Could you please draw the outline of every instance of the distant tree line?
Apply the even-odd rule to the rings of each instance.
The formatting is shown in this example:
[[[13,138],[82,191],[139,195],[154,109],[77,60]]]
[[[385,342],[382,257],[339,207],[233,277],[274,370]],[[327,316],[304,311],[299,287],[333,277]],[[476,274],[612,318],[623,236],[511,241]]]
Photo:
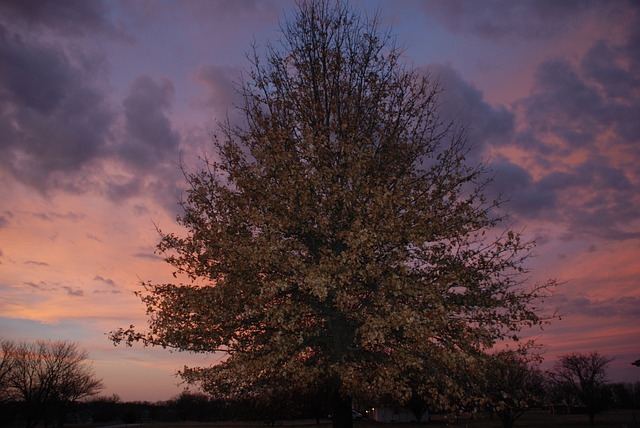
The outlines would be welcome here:
[[[87,353],[75,344],[67,342],[51,342],[19,343],[5,340],[1,342],[0,375],[0,427],[62,426],[66,424],[114,423],[138,423],[152,421],[177,422],[181,421],[260,420],[273,425],[280,421],[295,419],[325,419],[331,416],[331,399],[321,384],[314,389],[275,391],[270,395],[263,390],[252,398],[241,400],[186,390],[170,400],[157,402],[123,402],[119,396],[95,396],[102,387],[102,382],[95,377],[87,360]],[[588,415],[589,421],[593,424],[595,414],[606,409],[640,409],[640,383],[606,383],[607,366],[612,360],[596,352],[585,354],[575,353],[561,356],[552,370],[545,372],[539,368],[540,359],[527,352],[507,350],[495,353],[487,365],[481,378],[471,379],[470,393],[481,398],[472,406],[458,407],[457,410],[490,415],[499,418],[505,428],[513,427],[520,416],[530,409],[545,409],[554,414],[580,413]],[[426,409],[432,414],[451,412],[452,407],[448,408],[437,405],[427,397],[415,395],[405,406],[416,415],[417,421]],[[365,410],[375,406],[400,407],[391,399],[385,402],[356,402],[356,408],[366,415]]]
[[[199,392],[185,391],[168,401],[148,402],[143,401],[123,402],[117,395],[95,397],[77,404],[74,413],[67,421],[71,423],[141,423],[153,421],[162,422],[206,422],[230,420],[263,421],[272,426],[285,420],[302,419],[328,419],[331,411],[329,397],[318,395],[308,391],[300,395],[272,396],[270,400],[225,400]],[[544,409],[560,418],[565,414],[588,414],[586,407],[571,394],[563,396],[561,390],[554,388],[543,372],[542,384],[536,384],[536,374],[523,375],[522,366],[516,368],[508,376],[499,378],[487,378],[487,399],[476,407],[464,410],[500,419],[504,426],[517,426],[517,418],[530,409]],[[621,409],[640,409],[640,382],[634,383],[609,383],[602,385],[601,400],[598,404],[598,411]],[[446,409],[431,406],[425,400],[421,405],[433,414],[447,413]],[[366,416],[365,410],[380,403],[357,403],[358,409]],[[506,374],[502,364],[491,376],[501,372]],[[529,382],[518,389],[517,379]],[[500,392],[519,391],[512,395],[506,394],[507,400]],[[394,407],[394,402],[387,402],[387,406]]]

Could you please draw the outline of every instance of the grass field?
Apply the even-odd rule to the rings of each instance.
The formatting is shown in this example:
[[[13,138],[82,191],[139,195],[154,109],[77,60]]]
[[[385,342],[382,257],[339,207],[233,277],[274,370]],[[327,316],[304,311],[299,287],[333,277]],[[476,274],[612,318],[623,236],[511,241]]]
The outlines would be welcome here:
[[[444,427],[448,426],[470,428],[501,428],[501,422],[496,418],[492,420],[487,417],[469,418],[461,418],[456,421],[435,415],[428,424],[404,423],[379,423],[366,420],[354,422],[354,428],[423,428],[431,426],[438,427]],[[514,428],[556,428],[563,427],[576,428],[589,428],[588,415],[551,415],[543,411],[530,411],[517,420]],[[640,411],[625,410],[627,411],[609,411],[596,415],[595,422],[595,427],[606,428],[640,428]],[[233,422],[199,423],[194,422],[178,423],[145,423],[143,428],[267,428],[271,426],[260,422]],[[324,420],[318,425],[313,421],[298,421],[284,421],[277,423],[275,427],[290,428],[331,428],[331,422]]]

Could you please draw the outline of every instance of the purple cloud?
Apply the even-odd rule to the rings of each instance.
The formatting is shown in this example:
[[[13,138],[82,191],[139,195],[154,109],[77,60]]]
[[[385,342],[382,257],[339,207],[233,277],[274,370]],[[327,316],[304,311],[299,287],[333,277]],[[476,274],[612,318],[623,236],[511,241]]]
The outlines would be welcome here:
[[[242,105],[243,100],[237,89],[241,76],[241,72],[239,69],[225,66],[201,65],[194,75],[194,80],[205,88],[206,95],[201,102],[207,107],[218,109],[227,109]]]
[[[598,318],[605,317],[625,317],[640,318],[640,299],[630,296],[623,296],[615,299],[597,300],[586,297],[569,298],[564,296],[558,296],[553,299],[554,303],[559,304],[559,312],[569,315],[576,314],[585,316]]]
[[[24,262],[24,263],[28,265],[41,266],[50,266],[49,263],[38,261],[28,260]]]
[[[36,30],[51,29],[66,35],[79,35],[94,34],[97,30],[111,34],[117,34],[116,29],[108,19],[108,12],[103,1],[99,0],[86,1],[82,0],[67,0],[60,2],[54,2],[31,0],[3,0],[2,5],[3,12],[12,19],[21,21]]]
[[[67,291],[67,295],[74,297],[80,297],[84,296],[84,292],[82,289],[74,288],[67,286],[63,286],[62,288]]]
[[[58,220],[68,220],[73,222],[77,222],[83,220],[87,216],[84,214],[70,211],[66,213],[60,213],[51,211],[49,212],[35,212],[31,213],[32,216],[40,219],[45,221],[52,222]]]
[[[503,208],[509,212],[517,214],[519,218],[532,219],[543,217],[550,211],[554,209],[557,203],[557,197],[554,191],[548,188],[543,181],[537,183],[528,171],[520,166],[508,161],[503,160],[493,162],[488,165],[493,174],[493,181],[490,185],[489,189],[493,198],[498,198],[504,201]]]
[[[566,226],[566,238],[590,235],[607,239],[622,240],[640,237],[638,230],[640,215],[640,184],[637,179],[637,166],[640,162],[640,126],[636,116],[640,108],[640,51],[631,54],[630,46],[639,46],[640,31],[633,29],[625,33],[627,38],[615,43],[609,40],[597,40],[578,63],[555,59],[547,60],[537,70],[531,95],[520,101],[515,106],[522,114],[522,125],[513,140],[505,140],[505,146],[514,145],[524,153],[529,162],[538,172],[536,180],[526,176],[525,171],[514,171],[514,166],[495,162],[496,182],[495,187],[506,194],[514,194],[512,207],[520,218],[538,218]],[[640,26],[640,13],[636,20]],[[609,150],[614,145],[618,151]]]
[[[25,285],[31,288],[39,290],[47,290],[46,285],[47,284],[42,281],[41,281],[38,283],[36,283],[31,281],[28,281],[24,282]]]
[[[579,17],[589,11],[594,9],[598,2],[579,0],[554,1],[550,0],[524,0],[516,2],[505,0],[496,0],[489,2],[480,2],[472,0],[451,0],[447,1],[433,0],[421,1],[421,5],[428,18],[443,24],[450,30],[456,32],[470,33],[483,38],[492,39],[515,37],[526,39],[547,39],[570,30]]]
[[[1,213],[0,214],[0,229],[1,229],[8,226],[13,218],[13,213],[10,211],[5,211]]]
[[[94,276],[93,280],[96,281],[103,283],[110,286],[115,287],[115,283],[112,279],[106,278],[101,277],[103,276],[97,275],[95,276]]]
[[[500,105],[492,105],[486,102],[481,91],[477,89],[474,85],[463,79],[459,72],[447,65],[431,64],[427,70],[433,80],[443,88],[439,100],[438,111],[443,122],[455,121],[456,126],[464,127],[473,149],[468,155],[469,163],[477,163],[483,161],[484,149],[491,144],[501,144],[504,140],[511,140],[514,127],[515,117],[513,112]]]
[[[162,78],[156,80],[149,76],[144,75],[137,78],[131,85],[129,95],[123,100],[127,136],[119,149],[122,159],[133,166],[147,169],[166,159],[167,154],[176,157],[180,136],[172,127],[168,114],[171,107],[171,102],[175,91],[170,79]]]
[[[109,136],[113,115],[103,94],[96,76],[100,76],[104,65],[102,59],[78,46],[74,46],[73,57],[62,38],[42,37],[34,28],[0,18],[0,109],[3,113],[0,117],[0,166],[19,180],[43,191],[62,186],[60,175],[80,174],[83,169],[98,157]],[[75,187],[67,185],[70,191]]]

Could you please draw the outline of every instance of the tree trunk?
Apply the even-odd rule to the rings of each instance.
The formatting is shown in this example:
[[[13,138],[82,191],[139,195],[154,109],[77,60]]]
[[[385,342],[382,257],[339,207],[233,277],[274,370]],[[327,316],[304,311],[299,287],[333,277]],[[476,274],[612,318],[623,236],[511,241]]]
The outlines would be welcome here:
[[[352,409],[352,399],[341,394],[339,389],[333,392],[332,402],[333,418],[333,428],[353,428]]]
[[[515,411],[511,408],[507,408],[497,412],[497,413],[502,423],[503,428],[514,428],[515,422],[524,412],[520,411]]]
[[[509,416],[505,416],[502,420],[502,422],[503,428],[513,428],[515,420],[510,414]]]

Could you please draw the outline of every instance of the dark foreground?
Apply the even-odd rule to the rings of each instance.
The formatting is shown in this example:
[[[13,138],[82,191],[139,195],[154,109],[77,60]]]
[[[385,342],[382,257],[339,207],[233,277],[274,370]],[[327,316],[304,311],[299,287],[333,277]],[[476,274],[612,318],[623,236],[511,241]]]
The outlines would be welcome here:
[[[471,428],[502,428],[501,422],[496,418],[492,419],[485,417],[465,418],[461,417],[456,420],[450,417],[435,415],[428,424],[406,423],[379,423],[367,420],[359,421],[354,421],[354,428],[413,428],[444,427],[449,426]],[[545,411],[534,411],[524,414],[516,423],[514,428],[550,428],[563,427],[586,428],[590,427],[587,415],[551,415]],[[640,428],[640,410],[622,410],[618,411],[608,411],[597,415],[595,421],[595,427],[608,428]],[[144,424],[143,428],[267,428],[272,425],[259,422],[226,421],[203,423],[192,422],[176,423],[159,423],[149,422]],[[313,421],[309,420],[279,421],[274,427],[293,428],[331,428],[331,422],[325,419],[318,425]]]
[[[546,411],[531,411],[520,417],[515,423],[514,428],[545,428],[568,427],[580,428],[585,427],[590,427],[587,415],[582,414],[576,415],[551,415]],[[596,415],[594,427],[609,428],[640,428],[640,410],[629,410],[625,411],[609,411]],[[502,424],[497,417],[492,420],[488,418],[470,419],[461,419],[457,421],[446,420],[434,417],[432,423],[435,426],[449,426],[473,428],[501,428]]]

